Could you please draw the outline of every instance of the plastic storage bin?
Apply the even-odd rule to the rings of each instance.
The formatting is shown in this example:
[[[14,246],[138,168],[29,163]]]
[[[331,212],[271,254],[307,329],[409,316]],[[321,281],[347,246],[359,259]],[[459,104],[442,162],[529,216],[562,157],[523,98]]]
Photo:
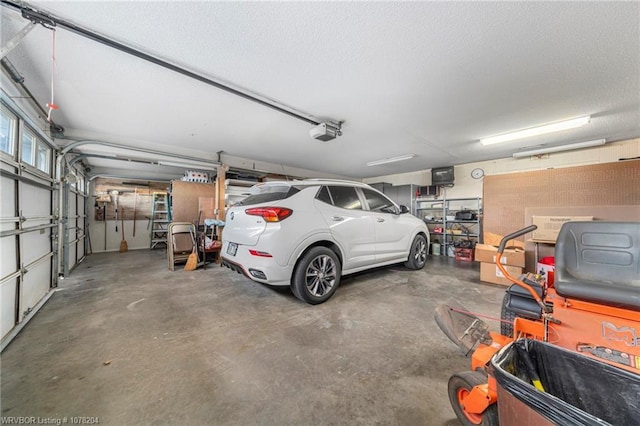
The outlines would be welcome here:
[[[474,260],[474,249],[470,248],[455,248],[455,259],[457,260],[471,262]]]

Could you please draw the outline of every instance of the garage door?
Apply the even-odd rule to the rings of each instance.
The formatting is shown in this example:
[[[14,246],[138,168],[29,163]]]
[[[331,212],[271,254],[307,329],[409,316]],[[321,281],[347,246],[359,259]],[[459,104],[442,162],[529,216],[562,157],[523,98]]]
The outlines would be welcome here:
[[[86,206],[85,180],[79,169],[74,168],[72,174],[73,178],[71,183],[67,185],[67,209],[66,213],[67,221],[67,239],[65,243],[64,275],[66,276],[84,259],[87,245],[85,230],[87,221]]]
[[[49,297],[56,284],[55,256],[52,236],[55,232],[56,220],[54,213],[53,144],[10,100],[3,96],[1,104],[0,143],[0,182],[1,186],[0,233],[1,265],[0,278],[0,330],[3,348],[13,331]]]

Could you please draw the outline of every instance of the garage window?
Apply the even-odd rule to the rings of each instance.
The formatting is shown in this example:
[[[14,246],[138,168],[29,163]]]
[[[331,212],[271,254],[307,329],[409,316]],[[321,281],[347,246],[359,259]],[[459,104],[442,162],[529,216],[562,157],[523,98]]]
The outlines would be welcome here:
[[[36,167],[40,170],[48,174],[49,174],[50,170],[51,156],[51,148],[43,142],[38,140],[36,146]]]
[[[22,153],[21,160],[25,163],[34,167],[48,174],[50,173],[51,155],[52,150],[47,144],[37,138],[32,131],[26,129],[23,131],[22,142]]]
[[[34,135],[29,131],[25,130],[22,137],[22,149],[21,160],[25,163],[30,165],[35,166],[34,149],[36,143],[36,139]]]
[[[1,151],[10,155],[13,156],[14,150],[14,138],[16,125],[17,121],[16,117],[3,107],[0,110],[0,151]]]

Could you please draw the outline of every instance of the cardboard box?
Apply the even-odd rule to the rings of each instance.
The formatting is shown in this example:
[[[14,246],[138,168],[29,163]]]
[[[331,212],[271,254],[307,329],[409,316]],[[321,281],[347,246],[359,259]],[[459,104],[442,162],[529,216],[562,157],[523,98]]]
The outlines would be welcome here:
[[[510,249],[505,249],[501,258],[500,262],[505,265],[521,267],[525,267],[525,251],[521,248],[512,248]],[[495,264],[498,249],[494,246],[486,244],[476,244],[475,251],[475,261]]]
[[[497,234],[489,232],[484,232],[483,237],[484,244],[490,245],[498,247],[501,241],[504,236]],[[505,248],[516,248],[525,249],[525,243],[521,241],[512,239],[506,242]]]
[[[480,269],[480,280],[486,282],[508,286],[512,284],[512,282],[505,278],[502,273],[495,264],[491,263],[481,262]],[[512,276],[517,278],[521,275],[523,271],[523,267],[509,266],[508,265],[504,267],[508,273]]]
[[[594,216],[532,216],[532,223],[538,227],[532,234],[532,240],[542,242],[556,242],[559,231],[564,223],[572,221],[592,221]]]

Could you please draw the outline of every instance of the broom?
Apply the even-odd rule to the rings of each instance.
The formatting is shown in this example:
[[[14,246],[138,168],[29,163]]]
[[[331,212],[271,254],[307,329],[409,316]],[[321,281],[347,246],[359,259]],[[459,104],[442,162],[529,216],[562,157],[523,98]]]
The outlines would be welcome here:
[[[198,259],[197,254],[194,247],[194,249],[192,252],[189,256],[186,264],[185,265],[184,270],[189,271],[191,271],[197,269]]]
[[[194,245],[192,252],[189,256],[185,265],[184,270],[188,271],[192,271],[196,269],[198,264],[198,258],[196,250],[197,248],[195,244]]]
[[[121,215],[122,227],[121,225],[122,231],[122,240],[120,244],[120,248],[118,252],[123,253],[128,251],[128,245],[126,239],[125,241],[124,232],[124,210],[125,209],[121,208]]]

